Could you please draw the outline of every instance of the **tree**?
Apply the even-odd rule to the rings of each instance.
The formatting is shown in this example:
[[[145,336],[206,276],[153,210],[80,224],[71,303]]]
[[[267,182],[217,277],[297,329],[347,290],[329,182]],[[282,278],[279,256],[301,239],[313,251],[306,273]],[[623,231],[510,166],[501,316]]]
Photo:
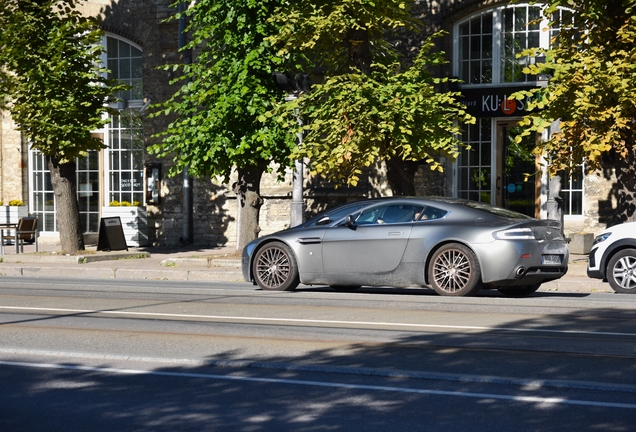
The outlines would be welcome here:
[[[377,2],[366,0],[325,0],[317,2],[294,2],[291,9],[282,10],[275,19],[284,27],[272,40],[280,46],[282,55],[299,49],[310,59],[321,59],[313,64],[325,72],[325,83],[315,85],[312,92],[287,105],[287,117],[298,109],[305,121],[303,145],[293,150],[292,157],[309,159],[313,173],[319,173],[337,184],[344,183],[356,185],[364,169],[381,160],[386,160],[388,181],[394,195],[415,195],[414,177],[418,162],[425,161],[432,169],[442,171],[438,155],[455,159],[462,144],[455,136],[462,131],[459,122],[470,123],[475,121],[457,100],[459,93],[439,92],[439,87],[450,80],[433,76],[431,69],[447,63],[442,52],[433,53],[434,39],[443,33],[437,33],[426,39],[411,65],[389,41],[398,31],[409,32],[417,30],[411,14],[410,1],[396,0]]]
[[[91,135],[91,131],[98,129],[108,122],[104,115],[110,111],[105,104],[113,93],[126,87],[104,77],[106,70],[100,66],[102,49],[99,45],[101,33],[96,19],[84,17],[78,12],[75,0],[60,2],[53,0],[34,1],[24,0],[3,0],[0,4],[0,80],[3,93],[0,99],[3,108],[9,110],[15,123],[32,148],[46,156],[56,201],[58,226],[62,249],[70,253],[84,249],[84,245],[76,191],[76,158],[86,156],[88,151],[104,148],[103,142]]]
[[[196,56],[192,63],[166,66],[171,70],[182,72],[173,82],[182,84],[171,98],[159,106],[154,116],[169,116],[172,120],[165,130],[156,136],[162,140],[148,149],[161,157],[172,156],[173,162],[168,174],[175,175],[187,168],[193,176],[219,176],[228,182],[233,169],[238,172],[238,181],[231,186],[238,197],[240,225],[237,245],[239,249],[258,235],[259,210],[262,204],[259,181],[272,162],[284,167],[290,165],[289,153],[295,144],[295,137],[279,123],[270,119],[260,123],[257,119],[283,99],[272,78],[272,73],[282,61],[266,38],[278,32],[278,26],[268,21],[277,7],[283,4],[285,0],[203,0],[193,4],[184,14],[190,20],[186,29],[191,39],[184,49],[195,51]],[[183,14],[177,13],[174,18],[181,18]]]
[[[613,169],[616,177],[615,198],[618,207],[606,216],[610,225],[629,220],[636,220],[636,157],[634,144],[636,129],[636,0],[587,0],[583,2],[568,0],[549,0],[545,12],[551,21],[551,27],[560,31],[553,37],[551,50],[531,50],[520,55],[545,55],[546,61],[529,66],[526,73],[551,75],[547,86],[530,92],[519,93],[516,97],[531,97],[535,100],[528,105],[530,109],[539,108],[523,119],[524,132],[516,139],[519,143],[525,136],[546,130],[560,118],[559,130],[553,132],[550,139],[537,146],[535,153],[545,154],[551,175],[563,169],[569,174],[583,161],[587,170],[594,171],[609,167]],[[562,7],[572,8],[573,12],[563,11]]]

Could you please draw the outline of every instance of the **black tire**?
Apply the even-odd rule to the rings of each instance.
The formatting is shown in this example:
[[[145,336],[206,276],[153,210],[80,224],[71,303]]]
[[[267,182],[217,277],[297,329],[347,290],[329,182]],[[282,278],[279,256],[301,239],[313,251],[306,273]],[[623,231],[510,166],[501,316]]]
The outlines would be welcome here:
[[[606,273],[607,280],[614,291],[618,293],[623,293],[636,294],[636,249],[625,249],[618,252],[609,260]]]
[[[264,290],[291,291],[295,289],[299,283],[299,279],[298,268],[295,256],[291,249],[285,244],[278,242],[273,242],[267,244],[257,251],[253,263],[253,273],[254,279],[258,286]]]
[[[498,288],[498,291],[506,296],[511,297],[517,297],[517,298],[529,296],[535,292],[541,287],[541,283],[537,283],[539,284],[532,285],[513,287],[508,287]]]
[[[354,292],[358,290],[362,286],[352,286],[336,285],[332,285],[329,287],[338,292]]]
[[[482,285],[480,268],[477,258],[471,249],[461,244],[453,243],[449,243],[439,248],[432,256],[428,270],[428,276],[429,282],[433,288],[439,295],[448,296],[470,296],[475,294],[480,290]]]

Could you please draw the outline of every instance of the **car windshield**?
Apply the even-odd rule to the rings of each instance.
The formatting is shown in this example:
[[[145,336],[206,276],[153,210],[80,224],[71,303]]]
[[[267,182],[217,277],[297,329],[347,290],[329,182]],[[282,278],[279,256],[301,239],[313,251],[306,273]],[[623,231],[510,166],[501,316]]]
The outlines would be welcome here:
[[[369,204],[362,202],[361,203],[349,204],[345,204],[340,206],[321,213],[307,221],[303,226],[306,227],[311,227],[319,225],[337,221],[341,219],[350,214],[354,213],[361,208]],[[324,218],[328,218],[328,222],[325,223],[326,219]],[[318,223],[322,221],[324,223]]]

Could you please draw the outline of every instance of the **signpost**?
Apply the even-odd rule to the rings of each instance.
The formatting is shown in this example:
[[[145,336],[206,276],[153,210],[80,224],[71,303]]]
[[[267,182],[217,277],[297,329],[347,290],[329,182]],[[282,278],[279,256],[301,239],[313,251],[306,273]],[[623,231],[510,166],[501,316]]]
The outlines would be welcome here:
[[[111,251],[118,250],[124,250],[128,251],[128,249],[124,235],[121,220],[119,216],[115,217],[111,217],[101,218],[99,229],[97,250]]]

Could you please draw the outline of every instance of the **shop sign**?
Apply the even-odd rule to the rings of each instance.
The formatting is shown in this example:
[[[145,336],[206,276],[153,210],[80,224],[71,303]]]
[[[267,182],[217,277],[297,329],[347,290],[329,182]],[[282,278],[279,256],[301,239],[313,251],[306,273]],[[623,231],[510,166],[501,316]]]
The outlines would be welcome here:
[[[476,117],[502,117],[513,116],[518,117],[528,114],[527,107],[530,98],[519,100],[508,99],[510,95],[518,91],[529,90],[537,87],[531,86],[521,86],[517,87],[507,87],[467,89],[461,89],[462,97],[458,100],[465,105],[468,113]]]

